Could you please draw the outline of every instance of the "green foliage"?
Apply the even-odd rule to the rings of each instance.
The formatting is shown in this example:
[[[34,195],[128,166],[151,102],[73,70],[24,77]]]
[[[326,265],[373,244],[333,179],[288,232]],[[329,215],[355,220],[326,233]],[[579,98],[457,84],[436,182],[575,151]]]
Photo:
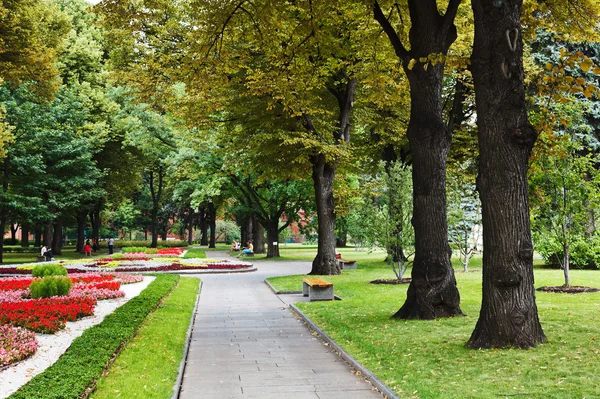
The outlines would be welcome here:
[[[32,276],[39,278],[49,276],[67,276],[68,274],[67,269],[60,264],[52,263],[45,264],[39,265],[34,266],[32,272]]]
[[[62,42],[70,27],[68,17],[60,9],[54,0],[3,0],[0,4],[0,29],[2,33],[0,43],[0,53],[2,57],[0,64],[0,76],[13,87],[29,82],[32,90],[46,100],[51,99],[57,87],[57,71],[55,67],[57,56],[62,46]]]
[[[123,253],[140,253],[151,254],[155,254],[159,253],[157,248],[139,247],[123,247],[121,248]]]
[[[348,231],[352,240],[360,246],[366,245],[371,246],[376,244],[386,248],[389,258],[397,272],[397,277],[401,278],[406,269],[408,258],[414,246],[414,231],[411,224],[412,210],[412,190],[411,169],[399,161],[396,162],[380,162],[378,174],[373,178],[366,178],[361,188],[363,197],[355,199],[356,205],[352,207],[348,219]]]
[[[117,351],[132,338],[147,315],[156,309],[162,298],[169,294],[175,287],[180,277],[176,275],[159,275],[144,291],[109,315],[99,324],[85,331],[82,336],[75,339],[67,351],[51,366],[42,373],[38,375],[12,395],[10,399],[52,399],[79,398],[91,387],[100,376]]]
[[[41,279],[33,281],[30,286],[31,296],[33,299],[44,298],[49,298],[53,296],[64,296],[68,295],[73,283],[69,277],[63,276],[47,276]]]
[[[240,229],[235,222],[223,220],[218,220],[216,224],[216,231],[217,241],[224,242],[230,244],[235,240],[240,240]]]

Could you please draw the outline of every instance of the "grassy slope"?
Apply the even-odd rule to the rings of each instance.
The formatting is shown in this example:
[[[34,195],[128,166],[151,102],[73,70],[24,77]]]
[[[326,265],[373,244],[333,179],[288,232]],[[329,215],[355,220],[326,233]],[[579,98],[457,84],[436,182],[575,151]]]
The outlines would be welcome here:
[[[145,320],[137,334],[128,344],[119,355],[109,370],[107,375],[98,381],[97,389],[91,397],[96,399],[122,397],[127,398],[170,398],[173,393],[173,387],[178,374],[178,368],[182,357],[186,334],[198,291],[199,283],[198,278],[181,278],[175,291],[167,297],[161,306]]]
[[[517,396],[531,398],[587,398],[600,397],[600,386],[597,382],[600,367],[600,292],[576,295],[536,293],[541,322],[550,342],[530,350],[502,350],[472,351],[464,347],[477,321],[481,299],[481,272],[457,273],[457,280],[461,295],[461,307],[468,317],[431,321],[406,321],[389,319],[391,315],[401,306],[405,298],[407,286],[372,285],[367,283],[377,278],[392,278],[393,274],[383,262],[364,259],[356,271],[346,271],[343,275],[326,277],[335,283],[336,294],[342,297],[344,301],[307,303],[298,304],[300,308],[353,356],[381,378],[403,398],[484,398]],[[573,284],[600,287],[600,271],[576,271],[572,272]],[[536,286],[562,284],[562,271],[536,269]],[[269,279],[279,289],[300,289],[302,276]]]

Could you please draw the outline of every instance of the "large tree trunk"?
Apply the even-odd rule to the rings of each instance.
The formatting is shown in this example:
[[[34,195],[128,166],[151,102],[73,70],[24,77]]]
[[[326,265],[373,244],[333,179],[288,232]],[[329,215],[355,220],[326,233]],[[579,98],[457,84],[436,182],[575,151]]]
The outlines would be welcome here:
[[[99,235],[101,224],[101,220],[100,216],[102,205],[100,201],[95,204],[94,208],[90,214],[90,218],[92,230],[91,239],[96,239],[98,243],[100,240],[100,233]]]
[[[267,221],[268,225],[266,229],[267,231],[267,258],[272,258],[280,256],[278,241],[279,235],[279,219],[275,218]]]
[[[206,208],[202,207],[198,210],[199,216],[199,224],[201,235],[200,244],[203,245],[208,246],[208,226],[206,212]]]
[[[406,302],[393,317],[412,319],[429,319],[462,315],[459,305],[460,298],[450,260],[451,250],[448,244],[445,182],[447,154],[451,143],[451,133],[445,126],[442,115],[442,92],[444,64],[421,63],[421,59],[433,54],[446,54],[457,36],[454,20],[461,0],[450,0],[445,14],[441,15],[435,0],[408,0],[411,25],[409,36],[411,47],[408,51],[380,8],[378,2],[374,1],[374,16],[383,28],[403,65],[411,87],[411,114],[407,133],[413,162],[413,225],[415,232],[415,257],[412,270],[412,280],[408,289]]]
[[[38,248],[42,246],[42,232],[40,228],[38,227],[35,232],[34,243],[35,247]]]
[[[193,238],[194,220],[195,216],[193,207],[189,207],[188,212],[188,238],[187,240],[189,245],[193,245]]]
[[[52,226],[52,222],[48,222],[44,227],[43,240],[43,245],[50,248],[52,247],[53,231]]]
[[[62,255],[62,247],[63,231],[62,227],[63,225],[61,216],[59,217],[54,224],[53,229],[53,236],[51,250],[52,248],[53,255]]]
[[[408,289],[406,301],[393,317],[408,319],[431,319],[461,315],[460,298],[451,262],[451,249],[448,243],[446,208],[446,160],[451,141],[451,133],[446,129],[442,116],[442,105],[441,96],[443,69],[442,65],[430,66],[426,72],[421,68],[409,73],[411,88],[411,114],[407,133],[413,159],[412,179],[413,183],[413,216],[412,223],[415,233],[415,256],[411,274],[412,280]]]
[[[77,235],[76,248],[75,252],[82,252],[83,250],[85,238],[84,234],[85,232],[85,228],[87,215],[87,211],[82,211],[77,214],[76,218],[77,222]]]
[[[151,243],[150,247],[152,248],[156,248],[157,247],[158,237],[158,206],[153,205],[151,212]]]
[[[25,223],[24,222],[22,226],[21,237],[21,247],[26,248],[30,246],[29,239],[29,233],[30,233],[29,229],[29,225]]]
[[[252,221],[252,238],[254,249],[254,254],[265,254],[265,240],[264,236],[265,228],[257,221],[255,216]]]
[[[19,228],[19,224],[17,223],[15,224],[11,223],[10,225],[11,241],[11,245],[16,245],[17,243],[17,241],[16,234]]]
[[[315,275],[336,275],[341,273],[338,264],[335,253],[335,246],[336,242],[335,231],[335,209],[333,191],[333,187],[336,169],[335,165],[326,161],[324,156],[320,154],[314,157],[312,161],[312,176],[315,194],[318,222],[318,248],[316,257],[313,261],[310,274]]]
[[[483,297],[479,319],[467,345],[472,348],[533,347],[546,340],[539,321],[535,298],[533,268],[533,247],[531,238],[527,180],[528,158],[538,135],[528,120],[525,100],[520,17],[522,5],[522,0],[495,2],[484,0],[472,0],[475,30],[474,48],[471,60],[476,99],[478,131],[480,155],[478,185],[482,207],[483,235]]]
[[[208,206],[208,213],[209,225],[210,231],[209,248],[216,248],[216,209],[214,205],[215,204],[210,203]]]

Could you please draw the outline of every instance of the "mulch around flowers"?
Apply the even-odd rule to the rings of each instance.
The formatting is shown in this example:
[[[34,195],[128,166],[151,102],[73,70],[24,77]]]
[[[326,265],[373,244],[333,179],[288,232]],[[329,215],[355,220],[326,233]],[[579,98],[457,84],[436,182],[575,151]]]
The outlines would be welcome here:
[[[406,284],[410,283],[412,279],[410,278],[403,278],[401,279],[379,279],[371,281],[370,284],[388,284],[393,285],[402,284]]]
[[[538,291],[544,292],[565,293],[575,294],[580,293],[592,292],[596,292],[600,291],[600,289],[590,287],[580,286],[567,286],[569,287],[561,286],[544,286],[536,289]]]

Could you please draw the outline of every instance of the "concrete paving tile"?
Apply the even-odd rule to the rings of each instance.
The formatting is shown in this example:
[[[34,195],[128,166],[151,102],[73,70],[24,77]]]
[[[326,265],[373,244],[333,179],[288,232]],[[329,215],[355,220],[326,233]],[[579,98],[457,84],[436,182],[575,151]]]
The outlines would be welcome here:
[[[277,263],[262,263],[255,273],[202,275],[203,286],[194,325],[180,399],[272,399],[327,399],[382,398],[379,393],[371,390],[370,385],[351,373],[349,366],[308,330],[303,322],[293,315],[282,298],[273,294],[264,283],[264,278],[273,275],[307,273],[310,269],[310,262],[281,262]],[[210,257],[218,255],[215,251]]]

